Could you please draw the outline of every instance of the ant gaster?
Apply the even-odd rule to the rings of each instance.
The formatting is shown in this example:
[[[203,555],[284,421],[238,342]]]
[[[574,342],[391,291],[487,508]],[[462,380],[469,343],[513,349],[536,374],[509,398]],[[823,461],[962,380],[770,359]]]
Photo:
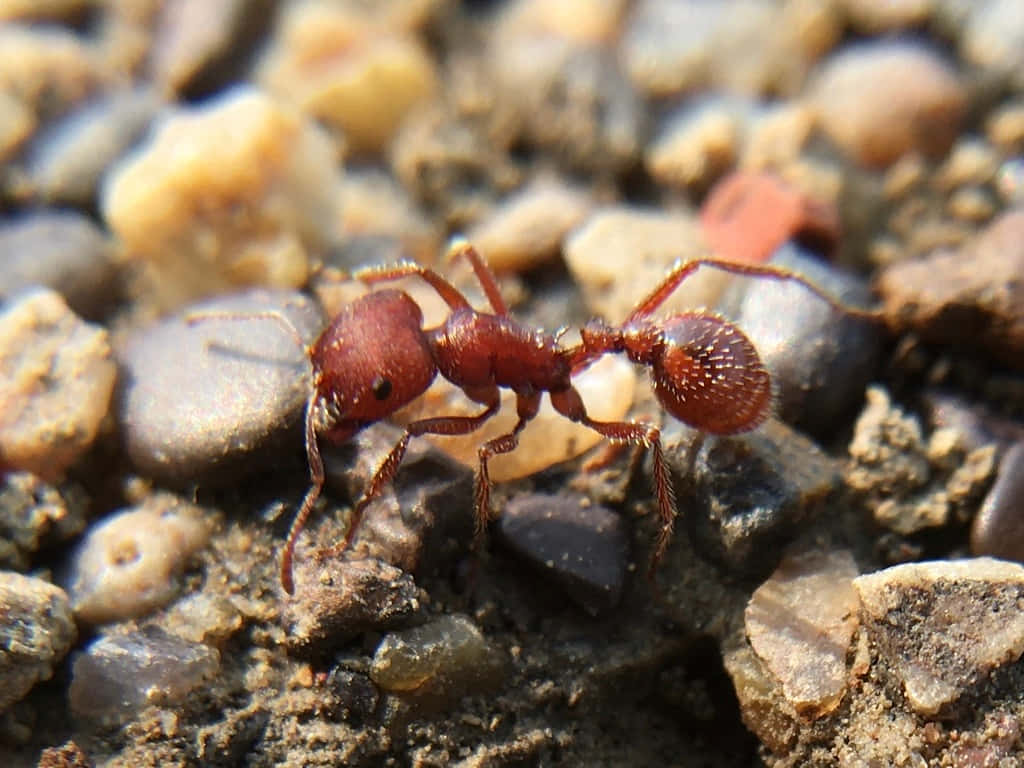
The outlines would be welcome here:
[[[313,386],[305,410],[305,443],[312,482],[289,531],[281,561],[281,583],[290,595],[294,590],[292,564],[296,542],[326,482],[317,437],[341,444],[369,425],[386,418],[424,393],[439,373],[484,408],[477,415],[434,417],[413,421],[377,469],[352,514],[344,541],[332,551],[341,552],[351,544],[366,506],[395,477],[411,438],[426,434],[457,435],[472,433],[499,411],[501,387],[515,392],[518,420],[510,432],[481,444],[475,486],[476,532],[480,536],[490,518],[488,459],[513,450],[524,427],[537,414],[544,391],[558,412],[618,443],[632,443],[652,449],[654,485],[661,525],[651,562],[652,572],[669,544],[676,512],[673,488],[656,425],[621,421],[601,422],[590,418],[571,378],[605,354],[623,352],[634,362],[649,368],[656,397],[667,412],[703,433],[729,435],[753,430],[768,417],[771,407],[771,379],[752,343],[734,323],[707,311],[682,312],[655,320],[654,313],[686,278],[704,266],[740,275],[796,281],[840,312],[874,318],[876,313],[843,305],[803,277],[782,268],[702,258],[678,264],[618,327],[593,319],[581,331],[581,343],[563,348],[554,335],[525,326],[509,315],[494,276],[478,252],[466,240],[455,239],[449,249],[449,260],[463,255],[470,263],[493,312],[477,312],[461,292],[431,269],[410,262],[358,270],[353,277],[370,285],[416,275],[430,285],[448,305],[449,315],[439,327],[424,330],[422,310],[406,292],[390,289],[369,293],[347,305],[307,350],[313,369]],[[282,314],[265,313],[289,326]]]

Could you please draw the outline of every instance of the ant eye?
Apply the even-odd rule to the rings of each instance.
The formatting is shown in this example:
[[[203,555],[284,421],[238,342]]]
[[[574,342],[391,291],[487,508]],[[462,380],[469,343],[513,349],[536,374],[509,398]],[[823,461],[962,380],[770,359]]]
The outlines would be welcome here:
[[[378,400],[382,401],[388,398],[392,390],[392,384],[389,379],[378,376],[373,381],[371,386],[374,397]]]

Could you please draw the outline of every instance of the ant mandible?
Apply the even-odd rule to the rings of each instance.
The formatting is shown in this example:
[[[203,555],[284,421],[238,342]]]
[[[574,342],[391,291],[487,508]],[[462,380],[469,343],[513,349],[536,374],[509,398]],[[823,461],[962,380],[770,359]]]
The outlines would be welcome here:
[[[462,293],[433,270],[411,262],[357,270],[352,277],[370,285],[418,275],[435,290],[451,310],[441,326],[424,330],[421,307],[403,290],[386,289],[364,295],[346,306],[306,350],[313,369],[313,385],[305,409],[305,445],[312,482],[289,530],[281,560],[280,582],[287,593],[294,593],[293,562],[296,542],[326,482],[318,437],[341,444],[366,427],[388,417],[424,393],[439,373],[484,408],[477,415],[435,417],[412,421],[378,468],[354,508],[344,540],[329,552],[339,553],[350,547],[365,508],[395,476],[411,438],[427,434],[460,435],[474,432],[499,411],[501,387],[515,392],[518,419],[511,431],[480,445],[475,483],[475,519],[478,538],[491,518],[488,461],[494,456],[515,450],[521,430],[536,416],[545,391],[557,412],[617,443],[631,443],[652,449],[654,483],[661,526],[649,566],[652,574],[668,546],[677,512],[673,489],[657,426],[643,423],[593,420],[588,414],[571,378],[607,353],[625,353],[631,361],[649,368],[655,396],[667,412],[704,434],[729,435],[752,431],[768,417],[771,409],[771,378],[752,343],[734,323],[706,310],[683,312],[656,319],[652,316],[684,280],[704,266],[739,275],[797,282],[841,313],[877,320],[877,313],[843,304],[800,275],[780,267],[746,264],[708,257],[677,263],[662,281],[617,327],[596,319],[582,327],[580,344],[563,348],[553,334],[523,325],[509,314],[493,274],[473,245],[457,237],[449,248],[448,261],[463,256],[469,261],[493,312],[477,312]],[[302,345],[298,332],[280,312],[215,315],[223,319],[263,317],[281,322]]]

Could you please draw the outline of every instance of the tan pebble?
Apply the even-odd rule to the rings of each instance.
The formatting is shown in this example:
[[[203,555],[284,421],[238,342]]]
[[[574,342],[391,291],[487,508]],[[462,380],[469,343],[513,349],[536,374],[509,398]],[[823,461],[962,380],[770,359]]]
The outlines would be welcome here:
[[[846,657],[857,622],[858,599],[851,582],[858,574],[856,563],[847,550],[828,553],[813,552],[786,558],[767,581],[753,593],[744,613],[746,633],[753,649],[781,683],[785,697],[803,716],[820,717],[834,710],[839,704],[845,690],[847,676]]]
[[[623,321],[633,307],[657,285],[678,258],[684,260],[709,253],[696,220],[690,213],[656,211],[622,206],[594,212],[566,241],[564,251],[567,264],[591,311],[614,323]],[[713,306],[726,280],[721,274],[708,270],[698,272],[685,282],[662,307],[661,312]]]
[[[600,44],[614,40],[626,3],[622,0],[517,0],[508,4],[498,22],[499,34],[538,36],[550,35],[585,44]]]
[[[170,308],[203,296],[253,284],[287,288],[303,285],[308,275],[308,252],[336,241],[340,175],[330,142],[311,122],[255,89],[243,86],[195,108],[183,109],[166,120],[146,143],[109,173],[102,194],[102,209],[110,227],[122,242],[122,257],[144,264],[147,290],[159,306]]]
[[[51,19],[62,19],[82,10],[91,5],[91,0],[1,0],[0,5],[0,21]]]
[[[168,93],[175,93],[187,84],[214,58],[225,53],[247,12],[246,0],[178,0],[178,2],[164,4],[160,12],[149,60],[150,75]]]
[[[845,14],[855,28],[859,31],[870,34],[894,31],[924,23],[932,13],[936,0],[838,0],[839,12]]]
[[[371,17],[323,0],[307,0],[287,7],[281,20],[278,34],[260,66],[259,81],[274,93],[297,104],[301,110],[340,131],[349,149],[356,153],[375,153],[386,147],[403,119],[416,105],[430,100],[439,85],[434,63],[421,43],[414,36],[382,26]]]
[[[516,450],[495,457],[488,463],[492,480],[499,482],[526,477],[585,453],[604,439],[590,428],[572,422],[554,410],[548,399],[544,398],[540,411],[522,433]],[[636,375],[633,366],[623,358],[605,357],[573,379],[592,419],[603,421],[616,421],[624,419],[632,405],[636,384]],[[515,395],[509,391],[503,391],[500,413],[470,435],[454,437],[428,435],[427,439],[443,451],[462,463],[475,468],[478,464],[478,448],[483,442],[510,432],[516,421]],[[420,401],[417,412],[424,414],[468,415],[479,412],[480,407],[466,400],[453,385],[442,382],[433,386]]]
[[[492,268],[498,271],[519,271],[529,269],[559,254],[564,237],[585,218],[591,207],[591,199],[586,191],[557,180],[541,178],[505,200],[468,234],[468,238],[486,258]]]
[[[916,187],[921,184],[926,177],[928,172],[927,164],[919,154],[910,153],[897,160],[885,173],[883,179],[883,194],[886,200],[897,201],[909,197]]]
[[[0,162],[8,159],[20,148],[36,127],[36,118],[32,111],[23,100],[17,98],[8,92],[0,91]]]
[[[790,103],[785,105],[766,109],[758,113],[750,123],[739,166],[746,170],[778,170],[798,160],[814,129],[814,113],[807,105],[796,103]]]
[[[74,555],[68,589],[77,619],[88,623],[97,624],[142,616],[166,604],[178,590],[177,577],[193,554],[206,545],[211,528],[200,509],[184,502],[169,494],[157,494],[139,507],[116,514],[100,522],[90,530]]]
[[[41,289],[33,291],[10,303],[0,317],[0,467],[28,470],[46,479],[58,479],[91,445],[108,410],[117,373],[105,330],[85,323],[71,312],[61,296],[53,291]]]
[[[389,175],[381,172],[363,170],[346,173],[342,183],[339,204],[339,219],[343,236],[383,236],[395,238],[408,252],[408,256],[423,263],[430,263],[439,249],[441,237],[437,224],[421,211],[405,189]]]
[[[950,197],[947,204],[948,211],[958,219],[969,222],[979,223],[987,221],[996,214],[996,203],[991,194],[983,188],[977,187],[970,187],[957,190]]]
[[[108,78],[99,56],[81,39],[69,31],[53,26],[31,26],[11,23],[0,25],[0,91],[10,94],[23,102],[35,113],[47,115],[62,111],[86,97]]]
[[[644,151],[644,165],[657,182],[670,187],[706,186],[734,164],[743,127],[735,114],[724,105],[720,109],[712,106],[696,114],[688,113],[666,125],[662,133]]]
[[[985,128],[988,139],[1003,151],[1008,153],[1024,151],[1024,101],[1016,101],[1005,104],[993,112],[986,122]]]
[[[965,138],[959,140],[954,146],[945,162],[938,168],[933,177],[933,182],[939,191],[948,192],[958,187],[970,184],[980,185],[990,183],[994,178],[999,168],[999,157],[991,147],[978,139]]]
[[[967,108],[967,93],[958,76],[938,54],[923,45],[901,42],[877,41],[847,46],[825,63],[811,90],[822,128],[841,148],[858,162],[875,167],[887,167],[905,153],[916,150],[930,156],[942,156],[957,136]]]

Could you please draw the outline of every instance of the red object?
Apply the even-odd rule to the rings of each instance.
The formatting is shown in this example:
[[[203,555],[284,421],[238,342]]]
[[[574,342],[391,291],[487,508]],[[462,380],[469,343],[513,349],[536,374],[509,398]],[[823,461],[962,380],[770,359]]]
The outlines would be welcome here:
[[[766,262],[784,242],[793,239],[824,255],[830,255],[840,236],[839,216],[834,206],[811,198],[795,189],[773,174],[763,173],[737,172],[723,179],[711,190],[702,208],[700,217],[704,235],[716,256],[733,261],[758,264]]]

